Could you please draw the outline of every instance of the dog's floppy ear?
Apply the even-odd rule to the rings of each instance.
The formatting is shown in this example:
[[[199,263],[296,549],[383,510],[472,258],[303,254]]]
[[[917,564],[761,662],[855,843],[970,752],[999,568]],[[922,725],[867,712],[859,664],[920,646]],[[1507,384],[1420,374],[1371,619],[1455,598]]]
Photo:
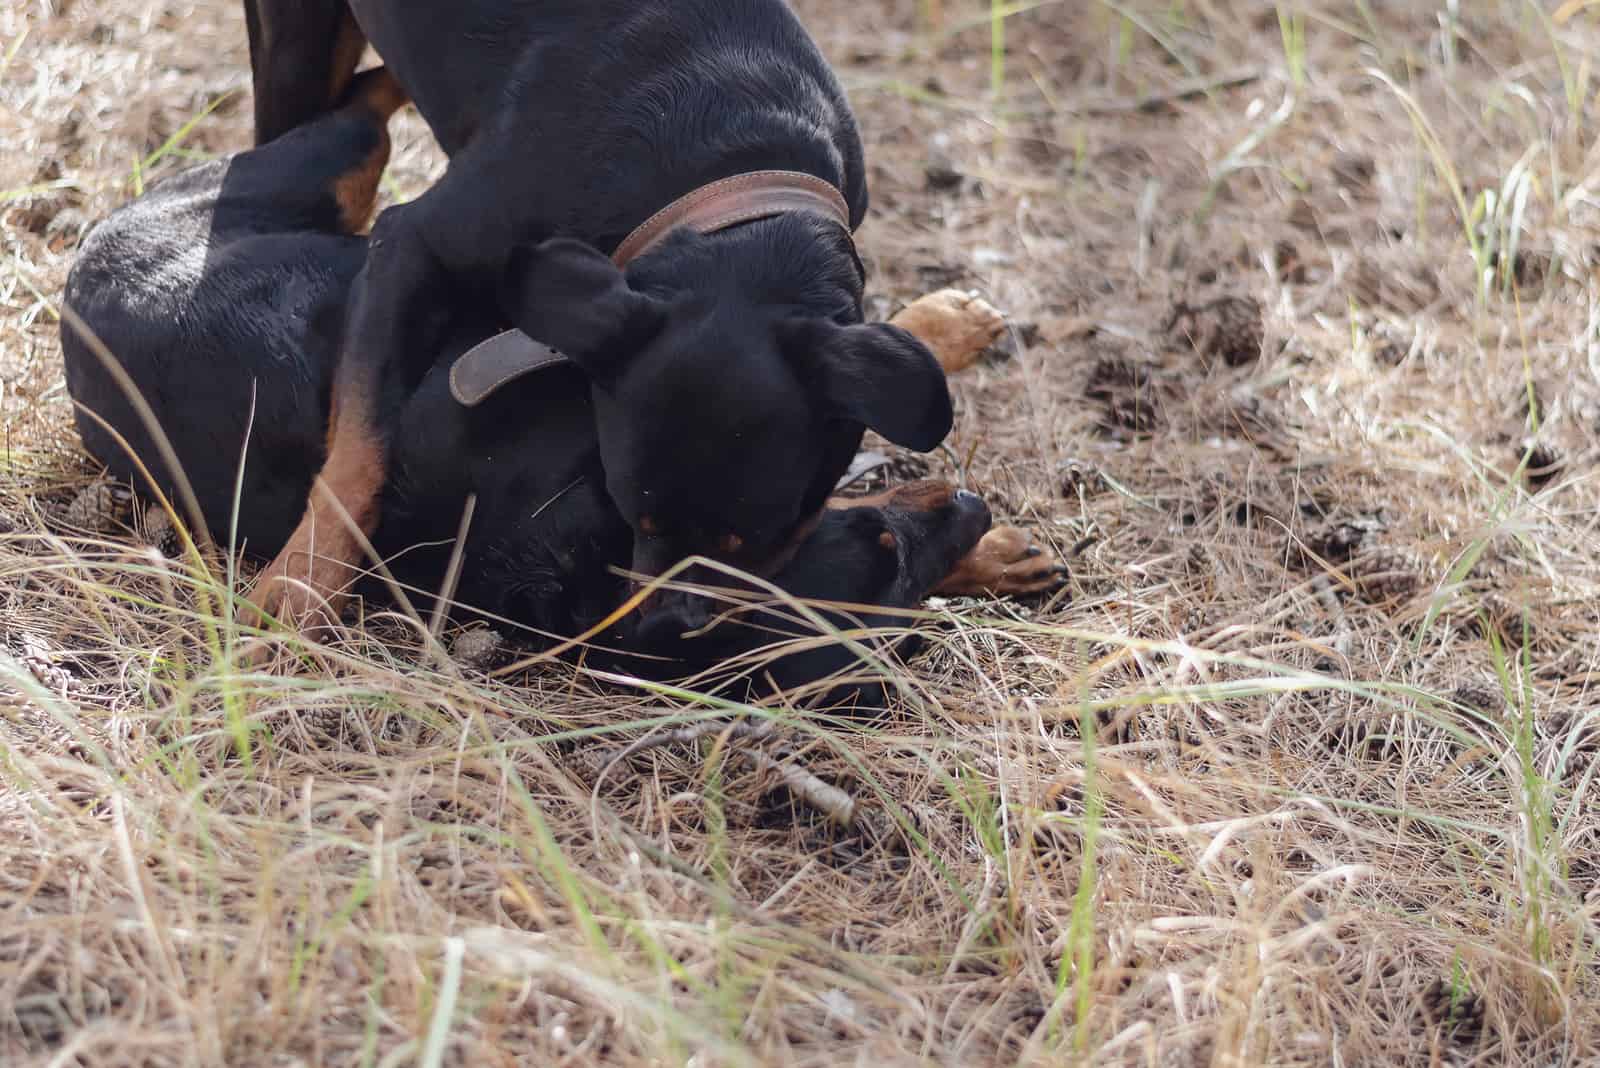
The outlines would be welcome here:
[[[623,360],[650,341],[661,328],[666,318],[666,304],[630,288],[623,271],[594,247],[570,238],[558,238],[517,250],[509,260],[503,280],[502,305],[525,335],[566,355],[595,379],[602,381],[615,374]]]
[[[785,343],[792,355],[810,369],[832,416],[862,424],[894,443],[920,451],[930,451],[942,441],[952,428],[953,410],[945,373],[930,350],[909,332],[888,324],[840,326],[831,322],[810,320],[790,325]]]

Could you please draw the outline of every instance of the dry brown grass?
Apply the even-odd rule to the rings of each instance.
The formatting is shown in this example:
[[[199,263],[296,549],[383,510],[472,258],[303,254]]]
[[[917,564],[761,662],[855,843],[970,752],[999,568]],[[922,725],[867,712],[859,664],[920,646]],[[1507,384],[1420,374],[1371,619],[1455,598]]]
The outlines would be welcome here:
[[[896,715],[875,725],[823,725],[775,710],[788,750],[867,810],[855,830],[834,830],[714,741],[642,751],[600,776],[598,756],[658,725],[706,715],[680,700],[550,666],[500,682],[415,667],[402,624],[381,620],[289,677],[245,673],[222,656],[190,570],[124,529],[80,530],[106,509],[68,505],[94,475],[74,446],[51,307],[83,229],[129,194],[134,167],[225,91],[181,149],[227,152],[247,143],[245,38],[233,1],[17,0],[0,11],[0,764],[0,1058],[5,1065],[643,1064],[1574,1065],[1600,1062],[1600,821],[1595,804],[1600,578],[1595,437],[1600,404],[1595,15],[1556,24],[1523,0],[1281,4],[1224,0],[1044,1],[1010,17],[999,97],[980,4],[800,2],[851,86],[869,142],[876,209],[864,237],[880,308],[947,281],[981,288],[1017,321],[1017,351],[959,383],[959,430],[934,470],[957,473],[1073,558],[1072,598],[1034,608],[968,601],[941,606]],[[414,116],[405,122],[390,189],[422,189],[439,164]],[[1503,206],[1462,224],[1485,189]]]

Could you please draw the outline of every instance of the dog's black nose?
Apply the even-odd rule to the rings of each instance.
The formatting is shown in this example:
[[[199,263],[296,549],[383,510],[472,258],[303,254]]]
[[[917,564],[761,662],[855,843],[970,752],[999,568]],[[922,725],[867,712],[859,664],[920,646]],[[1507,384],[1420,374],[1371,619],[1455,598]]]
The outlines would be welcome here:
[[[960,490],[952,496],[952,505],[958,515],[987,518],[991,515],[988,505],[980,495],[967,490]]]
[[[992,522],[992,514],[986,502],[978,494],[965,490],[960,490],[952,496],[952,505],[957,529],[963,532],[961,536],[970,538],[973,543],[988,530]]]
[[[685,635],[703,628],[711,621],[711,604],[705,597],[674,590],[663,590],[654,597],[649,611],[642,614],[638,624],[637,640],[642,648],[664,655],[673,655],[674,649]]]

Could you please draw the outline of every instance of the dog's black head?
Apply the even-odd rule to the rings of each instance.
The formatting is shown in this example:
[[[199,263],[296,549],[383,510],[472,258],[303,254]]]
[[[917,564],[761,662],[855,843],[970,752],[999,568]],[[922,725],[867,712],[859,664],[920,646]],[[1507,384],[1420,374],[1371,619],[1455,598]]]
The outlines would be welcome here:
[[[918,605],[976,545],[991,526],[991,513],[980,496],[928,479],[905,485],[859,506],[829,510],[777,580],[783,588],[800,598],[901,608]]]
[[[881,649],[910,650],[916,635],[898,635],[894,615],[849,608],[907,609],[917,606],[989,529],[989,509],[979,497],[939,483],[915,483],[867,504],[826,512],[775,581],[791,595],[818,605],[818,611],[834,626],[888,628],[888,635],[862,639]],[[818,643],[813,623],[757,591],[754,602],[741,606],[730,596],[718,596],[718,623],[706,630],[684,633],[671,611],[643,618],[635,635],[635,648],[654,657],[665,657],[705,683],[723,668],[746,689],[744,695],[796,689],[847,673],[856,665],[856,652],[844,643]],[[862,709],[883,702],[883,687],[876,683],[843,683],[812,695],[828,705],[848,703]],[[742,584],[718,575],[720,587],[738,589]],[[778,651],[790,639],[792,651]],[[829,602],[847,608],[827,608]]]
[[[820,219],[791,214],[708,236],[682,230],[621,272],[603,254],[579,242],[558,238],[519,253],[510,264],[507,299],[525,333],[560,350],[584,368],[592,382],[598,435],[610,495],[635,532],[634,570],[653,576],[689,554],[702,554],[760,574],[775,574],[810,528],[867,426],[912,449],[931,450],[951,428],[951,404],[943,372],[930,352],[908,333],[888,325],[861,325],[859,273],[846,234]]]
[[[799,600],[903,610],[918,605],[978,543],[992,523],[989,510],[980,497],[937,482],[918,482],[856,507],[828,510],[776,578],[777,585]],[[785,689],[831,676],[852,664],[856,655],[844,644],[815,644],[812,625],[756,590],[756,602],[735,610],[732,597],[715,599],[720,619],[711,630],[685,629],[676,613],[660,611],[640,621],[634,647],[653,656],[675,660],[688,671],[700,671],[722,662],[735,661],[742,654],[790,639],[802,639],[802,649],[763,661],[756,675]],[[856,611],[819,608],[837,626],[848,627]],[[883,614],[866,612],[860,616],[869,627],[887,626],[893,621]],[[719,574],[715,586],[737,589],[742,585]]]

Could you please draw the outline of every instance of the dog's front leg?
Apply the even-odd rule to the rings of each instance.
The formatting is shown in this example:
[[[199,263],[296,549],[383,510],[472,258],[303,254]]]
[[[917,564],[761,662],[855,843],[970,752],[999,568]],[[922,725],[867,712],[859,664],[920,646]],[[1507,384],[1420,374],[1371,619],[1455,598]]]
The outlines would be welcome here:
[[[999,311],[975,293],[956,289],[944,289],[926,295],[909,304],[889,321],[912,334],[932,351],[947,375],[958,373],[970,367],[1005,334],[1005,318]]]
[[[250,601],[259,612],[302,625],[336,620],[347,598],[346,590],[378,524],[380,497],[386,475],[389,431],[404,402],[439,345],[448,310],[438,293],[448,282],[448,272],[436,259],[414,216],[414,205],[387,210],[374,227],[367,263],[355,281],[333,389],[327,457],[300,523],[283,549],[259,577]]]

